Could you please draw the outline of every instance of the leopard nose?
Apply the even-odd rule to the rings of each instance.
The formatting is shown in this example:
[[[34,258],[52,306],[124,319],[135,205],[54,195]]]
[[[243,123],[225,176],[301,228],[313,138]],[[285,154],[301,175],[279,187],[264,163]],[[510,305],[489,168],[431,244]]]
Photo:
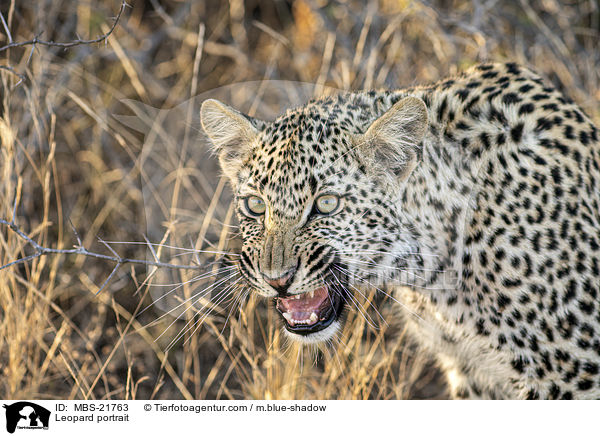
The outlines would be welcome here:
[[[284,295],[292,282],[297,269],[297,267],[293,267],[280,276],[275,278],[269,278],[266,274],[262,273],[263,276],[266,282],[276,290],[280,295]]]

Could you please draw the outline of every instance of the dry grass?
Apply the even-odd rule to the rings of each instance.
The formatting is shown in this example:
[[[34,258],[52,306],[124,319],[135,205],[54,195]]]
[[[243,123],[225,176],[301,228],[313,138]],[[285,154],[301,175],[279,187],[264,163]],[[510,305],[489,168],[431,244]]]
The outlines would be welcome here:
[[[135,3],[107,43],[65,49],[21,47],[0,53],[0,63],[27,77],[23,82],[12,71],[0,70],[0,217],[10,219],[16,201],[17,223],[40,244],[66,249],[77,242],[68,222],[70,218],[87,248],[109,253],[95,238],[141,242],[146,232],[151,240],[188,247],[207,248],[207,241],[225,250],[235,243],[227,189],[216,177],[214,162],[187,158],[195,135],[183,132],[183,146],[149,158],[143,154],[144,136],[116,121],[111,114],[128,112],[120,100],[128,98],[157,107],[172,107],[196,95],[233,82],[268,79],[295,80],[344,89],[403,86],[436,80],[481,60],[514,60],[534,67],[576,100],[597,122],[600,118],[600,13],[597,1],[478,2],[370,1],[317,1],[271,2],[266,1],[192,2],[160,0]],[[351,312],[341,345],[318,352],[322,357],[313,365],[314,353],[287,346],[267,302],[251,299],[226,322],[228,312],[216,309],[200,329],[166,351],[174,332],[159,336],[172,321],[157,309],[138,314],[150,301],[146,269],[123,267],[99,295],[94,295],[112,270],[110,263],[80,256],[46,256],[0,272],[0,398],[441,398],[446,392],[431,364],[407,342],[392,303],[377,299],[375,303],[389,324],[373,330],[360,315]],[[44,39],[62,41],[107,32],[120,2],[55,0],[31,6],[22,2],[3,2],[0,8],[15,41],[30,39],[41,31]],[[1,265],[32,252],[12,231],[0,230]],[[147,157],[169,177],[166,187],[149,195],[143,190],[156,183],[145,165]],[[115,246],[123,256],[143,258],[150,254],[146,246],[128,244]],[[175,257],[165,248],[159,255],[191,263],[191,257]],[[192,316],[188,314],[170,330],[180,330]],[[157,214],[145,215],[149,197]],[[0,30],[0,46],[9,42],[2,26]],[[183,273],[169,277],[179,281],[189,277]],[[180,289],[183,295],[194,290],[188,284]]]

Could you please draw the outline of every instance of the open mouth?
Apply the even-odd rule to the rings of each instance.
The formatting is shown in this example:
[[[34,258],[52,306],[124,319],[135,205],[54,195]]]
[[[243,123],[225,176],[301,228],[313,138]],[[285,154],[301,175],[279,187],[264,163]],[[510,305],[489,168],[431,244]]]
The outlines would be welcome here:
[[[311,291],[300,294],[296,294],[285,298],[276,298],[276,307],[283,318],[286,329],[291,332],[302,335],[306,335],[317,332],[326,328],[335,320],[339,318],[342,312],[344,304],[344,300],[338,292],[331,292],[328,286],[325,285]]]

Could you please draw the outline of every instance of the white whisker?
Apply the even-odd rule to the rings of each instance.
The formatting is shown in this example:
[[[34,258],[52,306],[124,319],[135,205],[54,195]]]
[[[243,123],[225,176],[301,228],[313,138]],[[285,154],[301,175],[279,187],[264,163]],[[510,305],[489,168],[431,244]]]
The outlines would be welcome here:
[[[423,318],[409,308],[404,304],[392,296],[371,283],[367,280],[359,277],[353,274],[349,270],[344,271],[344,268],[334,264],[334,267],[343,273],[348,274],[352,274],[356,278],[361,281],[366,283],[373,287],[384,295],[391,299],[393,301],[397,303],[411,314],[418,318],[420,320],[428,324]]]
[[[177,290],[183,287],[184,285],[202,280],[203,279],[212,277],[217,275],[223,272],[231,272],[232,269],[237,269],[237,264],[236,266],[228,267],[226,271],[221,270],[214,272],[205,273],[201,275],[195,277],[187,281],[175,284],[175,287],[166,292],[161,296],[153,300],[153,302],[140,311],[137,316],[139,316],[150,308],[155,305],[164,298],[170,295]],[[172,285],[153,284],[148,286],[154,286],[158,287],[163,286],[174,286]]]
[[[198,314],[201,314],[203,310],[206,310],[204,314],[193,324],[194,329],[191,332],[188,337],[184,342],[184,344],[188,343],[210,314],[212,310],[206,309],[206,305],[198,311]],[[223,295],[218,300],[213,303],[213,307],[218,305],[222,303],[228,295],[229,293],[228,291],[236,285],[242,278],[238,278],[236,281],[219,293]],[[181,339],[190,329],[189,328],[179,333],[177,340]]]
[[[211,312],[211,307],[203,314],[202,313],[207,307],[209,305],[204,305],[201,309],[196,309],[196,313],[189,319],[180,331],[171,341],[165,349],[169,350],[189,331],[194,328],[194,332],[198,329],[194,327],[202,325],[201,324]],[[228,295],[229,289],[236,285],[240,278],[231,284],[230,284],[220,291],[215,298],[215,301],[211,303],[212,307],[219,305]],[[184,313],[191,309],[195,309],[195,305],[198,300],[197,300],[187,308]],[[196,315],[202,314],[199,319],[196,319]],[[172,323],[165,331],[169,329],[174,324]],[[185,343],[190,339],[193,334],[183,343]]]
[[[357,299],[344,287],[335,274],[329,269],[335,279],[337,283],[342,289],[343,292],[338,291],[338,294],[349,304],[348,300],[344,294],[346,294],[350,299],[350,300],[357,309],[361,315],[370,326],[376,330],[378,329],[371,317],[360,305]]]
[[[241,254],[222,251],[204,250],[195,249],[191,248],[186,248],[169,245],[165,244],[157,243],[153,243],[138,241],[104,241],[105,243],[110,244],[135,245],[143,245],[147,246],[149,245],[154,247],[167,248],[172,249],[194,253],[200,253],[215,254],[224,255],[239,256]]]
[[[349,259],[344,261],[345,263],[350,264],[358,265],[375,266],[401,272],[411,274],[415,277],[424,281],[425,281],[425,278],[420,276],[414,272],[409,270],[410,269],[396,267],[385,265],[379,264],[372,262],[368,262],[356,260],[351,260]]]
[[[184,300],[178,305],[162,315],[148,325],[153,325],[177,309],[191,300],[195,299],[197,300],[193,303],[180,314],[176,318],[165,330],[162,334],[155,339],[155,341],[157,340],[175,323],[198,301],[210,290],[215,287],[226,281],[231,279],[241,272],[237,271],[228,276],[216,282],[205,288],[201,291],[196,293],[190,297]]]

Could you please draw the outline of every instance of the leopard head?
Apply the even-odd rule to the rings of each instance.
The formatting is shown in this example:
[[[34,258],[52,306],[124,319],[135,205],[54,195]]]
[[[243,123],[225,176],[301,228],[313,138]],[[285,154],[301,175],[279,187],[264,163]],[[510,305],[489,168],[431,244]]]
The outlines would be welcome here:
[[[397,207],[398,195],[418,162],[419,146],[427,129],[427,109],[422,100],[412,97],[383,102],[376,115],[365,93],[342,97],[333,97],[315,101],[286,113],[271,123],[257,120],[215,100],[204,101],[201,110],[202,125],[212,143],[224,174],[232,185],[243,244],[239,259],[239,269],[250,286],[260,295],[273,299],[287,331],[292,338],[309,344],[331,338],[341,326],[344,308],[355,306],[358,284],[349,282],[348,273],[354,269],[376,269],[378,264],[386,264],[386,254],[396,246],[410,247],[411,241],[403,239],[402,220]]]

